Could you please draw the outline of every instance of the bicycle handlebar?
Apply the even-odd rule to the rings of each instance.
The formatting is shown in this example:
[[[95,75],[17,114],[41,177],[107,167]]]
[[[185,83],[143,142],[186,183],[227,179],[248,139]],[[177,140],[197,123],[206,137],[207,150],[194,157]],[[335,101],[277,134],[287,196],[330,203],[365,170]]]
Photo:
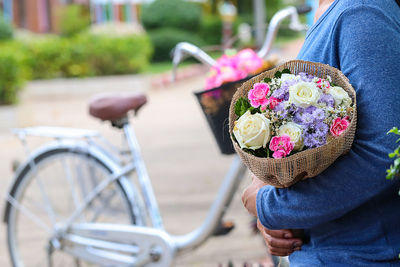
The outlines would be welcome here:
[[[270,22],[269,25],[264,43],[260,49],[257,53],[259,57],[264,58],[267,56],[271,48],[277,34],[278,29],[282,21],[286,18],[290,17],[290,22],[289,27],[293,30],[299,31],[307,28],[301,23],[299,19],[299,15],[307,13],[313,9],[307,5],[300,5],[295,7],[291,6],[278,11],[273,17]],[[186,42],[178,43],[172,53],[173,59],[173,75],[172,80],[174,81],[176,78],[177,67],[180,62],[184,59],[186,55],[190,55],[194,57],[204,64],[211,67],[217,63],[211,57],[198,47]]]
[[[311,11],[312,11],[312,7],[308,5],[299,5],[295,7],[298,14],[300,15],[305,14]]]

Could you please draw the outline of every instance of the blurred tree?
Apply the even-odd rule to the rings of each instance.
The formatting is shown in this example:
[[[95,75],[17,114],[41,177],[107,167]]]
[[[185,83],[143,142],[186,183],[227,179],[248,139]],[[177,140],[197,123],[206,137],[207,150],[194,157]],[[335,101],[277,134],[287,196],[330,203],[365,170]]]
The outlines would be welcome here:
[[[265,3],[267,15],[267,19],[268,21],[272,18],[273,14],[277,12],[280,9],[286,6],[286,4],[281,0],[265,0]],[[249,1],[250,0],[237,0],[237,5],[239,14],[252,14],[253,12],[253,0]]]
[[[4,20],[4,19],[0,14],[0,41],[3,40],[8,40],[13,38],[13,29],[10,23]]]
[[[69,5],[63,6],[59,9],[60,23],[60,31],[63,36],[71,36],[76,34],[86,29],[90,26],[90,12],[87,6],[81,5]]]

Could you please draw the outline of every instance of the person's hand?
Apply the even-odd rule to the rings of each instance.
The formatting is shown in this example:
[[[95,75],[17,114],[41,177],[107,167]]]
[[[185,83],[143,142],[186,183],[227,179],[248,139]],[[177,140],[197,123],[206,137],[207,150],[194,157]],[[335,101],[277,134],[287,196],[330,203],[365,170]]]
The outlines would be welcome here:
[[[270,253],[271,254],[277,256],[287,256],[296,251],[301,249],[302,241],[300,238],[294,238],[293,232],[290,230],[270,230],[264,227],[261,223],[259,219],[257,219],[257,227],[262,235]]]
[[[256,199],[259,189],[266,185],[266,184],[253,175],[252,178],[252,182],[244,191],[242,195],[242,201],[245,207],[251,215],[257,216],[256,205]]]

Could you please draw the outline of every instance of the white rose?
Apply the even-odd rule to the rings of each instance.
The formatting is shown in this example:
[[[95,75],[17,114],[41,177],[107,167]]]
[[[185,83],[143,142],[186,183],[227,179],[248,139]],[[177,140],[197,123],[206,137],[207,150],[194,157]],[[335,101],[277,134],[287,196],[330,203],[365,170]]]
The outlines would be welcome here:
[[[281,79],[280,77],[282,84],[285,81],[289,81],[297,79],[297,76],[293,74],[284,73],[281,75]]]
[[[280,127],[277,133],[281,136],[285,134],[289,136],[292,142],[293,141],[294,143],[294,150],[298,151],[302,149],[304,146],[303,142],[302,133],[303,130],[301,126],[293,122],[288,122]]]
[[[346,91],[342,88],[338,86],[336,86],[330,88],[328,93],[331,94],[334,99],[335,103],[336,106],[342,104],[346,107],[350,106],[352,102],[352,100]]]
[[[265,148],[267,144],[270,139],[270,120],[260,113],[256,113],[252,115],[250,111],[248,111],[240,117],[235,123],[233,133],[241,148],[256,149],[263,147]]]
[[[289,103],[292,104],[292,103],[299,107],[306,108],[312,105],[316,105],[320,97],[320,91],[316,84],[311,82],[300,82],[290,87],[289,88]]]

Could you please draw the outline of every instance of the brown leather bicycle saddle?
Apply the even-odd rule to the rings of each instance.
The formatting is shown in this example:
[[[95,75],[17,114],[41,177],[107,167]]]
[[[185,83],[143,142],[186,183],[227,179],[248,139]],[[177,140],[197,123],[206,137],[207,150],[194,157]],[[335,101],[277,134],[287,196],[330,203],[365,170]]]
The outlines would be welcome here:
[[[145,94],[124,93],[115,93],[111,94],[102,94],[94,96],[89,102],[89,113],[94,117],[98,118],[102,120],[117,120],[122,118],[127,115],[130,110],[134,110],[135,114],[147,101]]]

